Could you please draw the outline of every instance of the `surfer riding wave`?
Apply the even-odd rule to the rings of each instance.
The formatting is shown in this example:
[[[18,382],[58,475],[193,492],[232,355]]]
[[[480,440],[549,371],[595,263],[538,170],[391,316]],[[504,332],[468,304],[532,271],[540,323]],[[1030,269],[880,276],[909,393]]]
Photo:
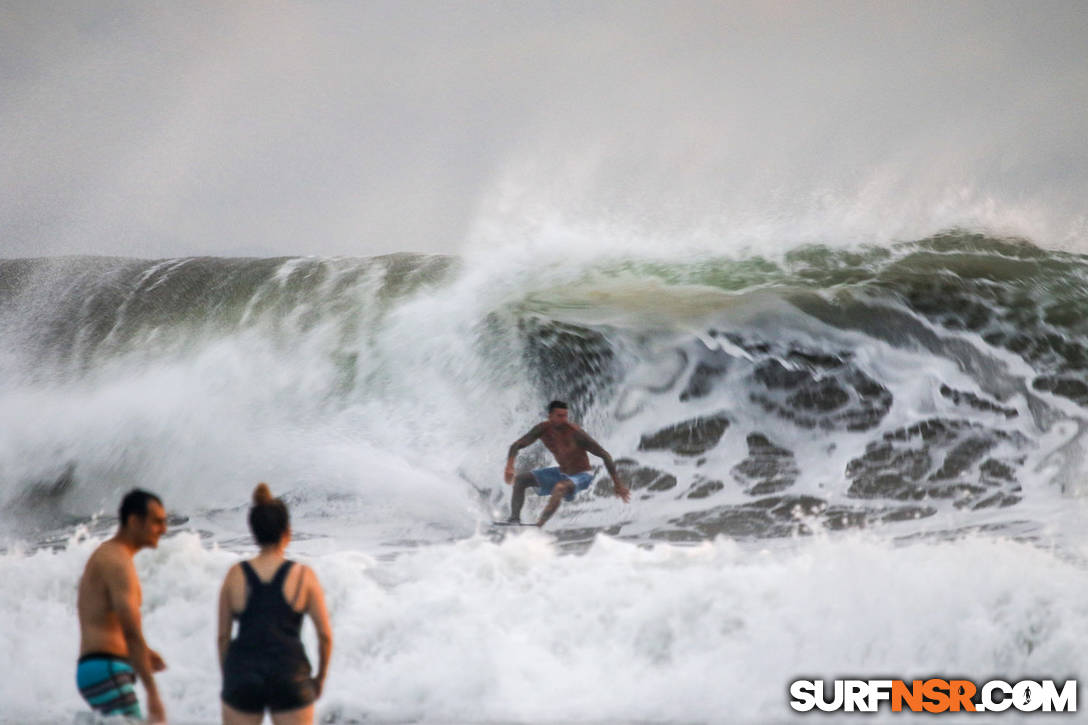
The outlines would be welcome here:
[[[573,501],[576,494],[588,488],[594,478],[587,453],[601,458],[613,482],[613,491],[625,502],[629,502],[630,494],[628,488],[622,483],[610,454],[578,426],[569,421],[569,410],[566,402],[555,400],[548,405],[548,418],[534,427],[510,446],[503,481],[514,486],[511,501],[511,513],[507,523],[520,523],[520,513],[524,503],[526,488],[535,487],[539,495],[550,497],[536,524],[541,528],[558,509],[562,500]],[[515,463],[518,452],[538,440],[541,441],[556,459],[557,466],[537,469],[515,475]]]

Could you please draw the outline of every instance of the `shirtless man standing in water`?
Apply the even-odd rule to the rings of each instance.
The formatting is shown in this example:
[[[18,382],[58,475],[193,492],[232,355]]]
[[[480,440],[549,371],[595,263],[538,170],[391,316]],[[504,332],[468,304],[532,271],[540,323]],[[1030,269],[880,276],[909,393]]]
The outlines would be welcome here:
[[[568,405],[557,400],[549,403],[547,420],[536,425],[525,435],[511,445],[504,473],[505,483],[514,485],[509,523],[518,523],[527,487],[536,487],[538,495],[551,496],[536,525],[541,528],[555,512],[563,499],[572,501],[576,493],[588,488],[593,479],[587,452],[601,458],[612,480],[615,494],[628,503],[630,492],[621,482],[611,456],[585,432],[568,420]],[[518,452],[540,439],[557,460],[558,466],[538,469],[515,476],[515,463]]]
[[[95,711],[102,714],[142,717],[135,690],[136,675],[143,682],[148,696],[149,723],[166,722],[164,708],[152,673],[166,669],[163,659],[146,645],[142,632],[140,609],[142,598],[140,583],[134,565],[134,553],[145,547],[156,548],[159,539],[166,529],[166,514],[160,498],[148,492],[134,489],[125,496],[120,506],[120,528],[115,536],[98,547],[87,562],[78,590],[78,612],[81,634],[80,656],[77,667],[77,684],[81,694]]]

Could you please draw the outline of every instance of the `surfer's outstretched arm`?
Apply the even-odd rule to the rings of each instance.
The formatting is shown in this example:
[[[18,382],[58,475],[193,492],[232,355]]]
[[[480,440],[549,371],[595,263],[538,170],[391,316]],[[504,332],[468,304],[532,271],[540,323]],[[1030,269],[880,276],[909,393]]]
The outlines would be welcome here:
[[[504,480],[508,485],[513,481],[515,470],[515,463],[518,452],[522,449],[527,447],[540,438],[545,429],[546,423],[540,423],[535,426],[527,433],[512,444],[509,449],[507,462],[504,472]]]
[[[613,492],[625,502],[629,502],[630,496],[629,489],[622,483],[611,455],[591,437],[583,431],[578,430],[578,443],[589,453],[601,458],[613,482]]]

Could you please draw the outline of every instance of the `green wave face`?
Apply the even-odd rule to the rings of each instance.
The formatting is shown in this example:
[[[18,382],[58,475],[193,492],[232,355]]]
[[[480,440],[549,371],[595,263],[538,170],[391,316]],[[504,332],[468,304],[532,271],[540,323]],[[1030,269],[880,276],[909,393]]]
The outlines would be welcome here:
[[[33,404],[37,417],[0,447],[0,495],[16,510],[77,515],[108,496],[98,479],[173,482],[180,472],[209,479],[207,494],[251,461],[293,455],[342,441],[367,442],[413,467],[455,460],[459,478],[500,510],[506,493],[489,472],[494,452],[538,419],[542,400],[566,399],[579,420],[606,444],[638,499],[654,503],[643,518],[619,524],[613,533],[638,539],[699,540],[714,536],[769,537],[848,527],[882,525],[914,531],[949,520],[1018,531],[1041,519],[1039,497],[1079,491],[1079,438],[1088,404],[1087,258],[963,231],[884,247],[803,246],[774,257],[700,257],[674,261],[610,257],[586,263],[523,260],[514,266],[440,256],[397,255],[377,258],[183,259],[153,261],[97,258],[0,260],[0,331],[10,343],[0,357],[0,396],[12,412]],[[609,522],[610,482],[603,476],[578,515]],[[354,465],[332,454],[315,465],[325,479],[352,480]],[[189,457],[206,456],[222,428],[235,431],[234,444],[195,471]],[[65,422],[94,410],[85,430]],[[159,461],[165,445],[178,449],[170,461]]]

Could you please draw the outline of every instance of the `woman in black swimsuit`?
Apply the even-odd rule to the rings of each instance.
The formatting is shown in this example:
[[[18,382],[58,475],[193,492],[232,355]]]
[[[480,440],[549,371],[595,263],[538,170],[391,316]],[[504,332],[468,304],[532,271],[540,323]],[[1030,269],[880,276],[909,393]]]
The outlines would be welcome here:
[[[248,522],[261,551],[253,559],[235,565],[228,571],[220,593],[219,608],[218,645],[223,676],[222,711],[224,725],[259,725],[266,710],[270,712],[274,725],[306,725],[313,722],[315,700],[320,696],[326,676],[332,645],[332,636],[322,588],[310,568],[285,559],[284,552],[291,537],[287,507],[280,499],[273,498],[266,484],[260,483],[254,491]],[[303,614],[309,615],[316,629],[319,643],[319,665],[316,677],[311,677],[311,667],[299,636]],[[235,617],[239,622],[237,636],[231,641],[232,621]]]

